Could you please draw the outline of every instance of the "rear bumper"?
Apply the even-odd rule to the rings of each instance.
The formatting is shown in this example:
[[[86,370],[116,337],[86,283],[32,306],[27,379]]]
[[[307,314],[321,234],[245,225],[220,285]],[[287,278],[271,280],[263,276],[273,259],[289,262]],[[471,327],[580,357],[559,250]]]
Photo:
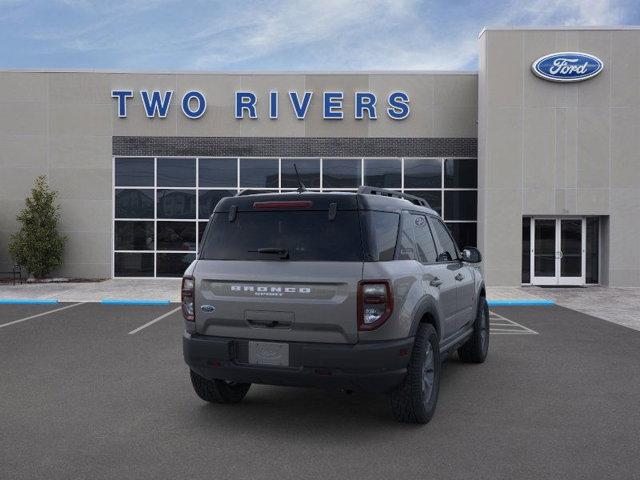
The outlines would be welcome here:
[[[388,392],[400,384],[404,377],[414,341],[413,337],[401,340],[365,343],[351,345],[293,342],[289,344],[289,357],[290,367],[278,367],[248,364],[248,339],[239,339],[198,335],[185,333],[183,337],[183,350],[185,361],[193,371],[208,379],[221,379],[239,382],[291,386],[303,386],[373,392]]]

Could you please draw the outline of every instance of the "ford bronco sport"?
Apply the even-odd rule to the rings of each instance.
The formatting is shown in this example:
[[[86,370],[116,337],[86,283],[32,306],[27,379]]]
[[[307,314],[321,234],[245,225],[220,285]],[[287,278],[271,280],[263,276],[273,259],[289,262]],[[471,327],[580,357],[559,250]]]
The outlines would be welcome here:
[[[488,310],[481,271],[471,264],[481,262],[480,252],[471,246],[460,251],[444,223],[423,199],[389,190],[362,187],[356,193],[340,192],[318,193],[300,192],[242,195],[226,198],[218,203],[206,229],[198,257],[186,271],[182,282],[182,308],[186,326],[183,338],[183,350],[196,394],[207,402],[232,403],[241,401],[253,383],[274,385],[307,386],[389,393],[394,416],[402,422],[427,423],[434,413],[438,396],[442,359],[456,349],[462,361],[480,363],[486,359],[489,341]]]

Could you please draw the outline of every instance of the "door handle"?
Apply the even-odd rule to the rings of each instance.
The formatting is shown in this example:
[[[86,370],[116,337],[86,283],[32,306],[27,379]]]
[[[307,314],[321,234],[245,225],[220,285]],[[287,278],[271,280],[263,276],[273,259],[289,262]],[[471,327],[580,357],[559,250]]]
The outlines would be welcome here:
[[[456,281],[461,281],[466,277],[460,273],[459,273],[454,277]]]
[[[434,287],[438,287],[444,282],[437,277],[435,277],[428,283],[432,286]]]

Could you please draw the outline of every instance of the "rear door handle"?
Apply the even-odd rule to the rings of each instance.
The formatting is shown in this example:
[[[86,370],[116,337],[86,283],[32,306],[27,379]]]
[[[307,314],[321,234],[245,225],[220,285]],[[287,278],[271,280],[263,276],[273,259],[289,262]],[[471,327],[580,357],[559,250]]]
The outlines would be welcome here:
[[[459,273],[454,277],[456,281],[461,281],[466,277],[460,273]]]
[[[436,277],[430,281],[430,285],[434,287],[438,287],[444,282],[441,280],[437,277]]]

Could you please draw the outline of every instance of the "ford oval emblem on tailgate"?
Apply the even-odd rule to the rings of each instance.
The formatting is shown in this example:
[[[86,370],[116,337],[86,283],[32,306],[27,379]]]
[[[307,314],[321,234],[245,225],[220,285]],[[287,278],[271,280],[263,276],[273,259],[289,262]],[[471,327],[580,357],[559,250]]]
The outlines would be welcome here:
[[[546,55],[536,60],[532,65],[532,70],[534,74],[543,79],[556,82],[573,82],[582,81],[593,77],[600,73],[604,66],[602,61],[598,58],[590,54],[575,52],[559,52]]]
[[[201,308],[202,311],[208,312],[212,312],[216,310],[215,306],[211,305],[202,305]]]

